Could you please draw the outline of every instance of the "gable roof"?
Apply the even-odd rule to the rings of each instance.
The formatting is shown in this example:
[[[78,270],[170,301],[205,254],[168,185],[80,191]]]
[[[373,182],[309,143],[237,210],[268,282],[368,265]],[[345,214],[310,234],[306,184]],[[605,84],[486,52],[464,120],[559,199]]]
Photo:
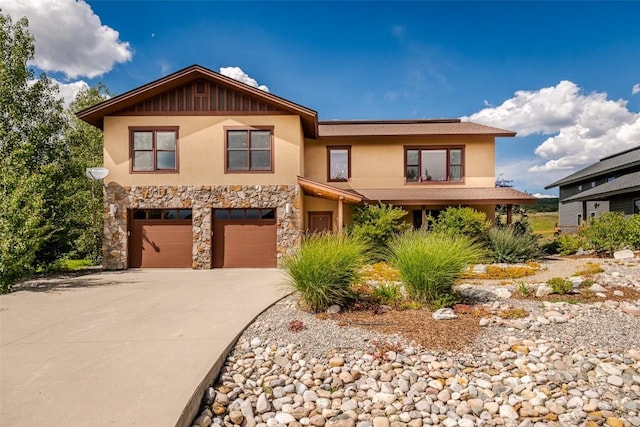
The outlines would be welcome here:
[[[555,187],[574,183],[586,180],[600,176],[604,174],[616,172],[635,166],[640,166],[640,146],[599,159],[600,161],[576,172],[545,187],[545,189],[549,189]]]
[[[581,192],[565,199],[561,201],[563,203],[579,201],[604,200],[616,195],[625,194],[635,192],[640,192],[640,171],[627,174],[613,180]]]
[[[267,105],[277,112],[283,112],[300,116],[305,137],[316,138],[318,133],[317,120],[317,112],[308,108],[233,79],[199,65],[193,65],[104,101],[77,113],[77,117],[98,128],[103,129],[104,117],[110,115],[132,111],[133,107],[143,101],[148,100],[168,91],[197,80],[202,79],[230,89],[235,93]],[[252,111],[242,110],[246,113],[252,113]]]
[[[436,136],[455,135],[482,135],[512,137],[517,134],[514,132],[470,122],[463,122],[459,119],[433,119],[429,120],[365,120],[343,121],[319,121],[319,136],[323,138],[328,137],[367,137],[390,136],[425,136],[432,135]]]

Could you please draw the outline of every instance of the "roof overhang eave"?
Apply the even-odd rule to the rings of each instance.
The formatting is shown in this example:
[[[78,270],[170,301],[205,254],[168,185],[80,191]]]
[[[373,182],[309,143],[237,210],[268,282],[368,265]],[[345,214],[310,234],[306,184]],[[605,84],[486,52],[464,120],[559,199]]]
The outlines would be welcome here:
[[[625,194],[640,191],[640,186],[636,186],[623,189],[605,192],[589,195],[589,194],[577,197],[573,196],[563,200],[560,202],[563,204],[574,202],[591,201],[601,201],[606,200],[613,196]]]
[[[461,205],[471,205],[475,206],[480,205],[513,205],[532,204],[536,203],[536,200],[524,199],[399,199],[382,199],[376,200],[368,199],[367,202],[372,202],[376,203],[381,202],[396,205],[409,205],[413,206],[422,205],[446,205],[450,206]]]
[[[303,190],[304,194],[315,197],[319,197],[332,200],[338,200],[342,199],[345,203],[358,204],[364,200],[364,197],[358,194],[348,191],[326,184],[311,180],[310,179],[298,176],[298,183]]]

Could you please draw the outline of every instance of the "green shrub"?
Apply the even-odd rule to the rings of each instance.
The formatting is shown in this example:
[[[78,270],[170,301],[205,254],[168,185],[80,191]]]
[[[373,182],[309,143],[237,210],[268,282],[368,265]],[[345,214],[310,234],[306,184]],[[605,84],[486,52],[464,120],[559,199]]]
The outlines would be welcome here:
[[[533,235],[533,229],[531,225],[526,217],[521,217],[513,222],[508,228],[511,228],[514,234],[519,235]]]
[[[353,219],[353,224],[350,229],[350,233],[355,237],[363,239],[370,246],[372,253],[371,255],[373,259],[378,261],[385,260],[388,254],[387,250],[389,240],[398,234],[408,229],[411,226],[401,220],[408,214],[403,209],[395,207],[391,205],[380,204],[378,205],[364,205],[354,207]]]
[[[423,302],[432,302],[441,297],[452,294],[454,282],[460,277],[467,266],[482,261],[486,253],[484,249],[476,243],[469,237],[461,235],[453,235],[420,231],[411,231],[398,236],[390,242],[391,262],[397,269],[404,283],[406,291],[410,297]]]
[[[589,221],[587,225],[579,230],[579,234],[584,237],[590,247],[600,254],[606,253],[612,255],[615,251],[624,247],[627,239],[627,223],[623,213],[619,212],[607,212],[597,218]]]
[[[517,289],[520,294],[524,297],[526,297],[530,295],[533,291],[531,287],[525,282],[519,282],[517,285]]]
[[[541,249],[544,254],[550,255],[559,254],[560,249],[560,245],[557,239],[557,238],[551,241],[547,241],[546,243],[541,243]]]
[[[462,300],[461,295],[456,292],[451,292],[453,293],[438,296],[435,300],[432,301],[430,305],[432,309],[437,310],[443,308],[452,307],[457,304],[459,304]]]
[[[509,227],[503,228],[493,228],[488,232],[487,245],[490,255],[494,262],[507,263],[516,263],[536,259],[540,256],[541,252],[538,241],[538,237],[522,229]]]
[[[373,295],[380,303],[388,305],[395,305],[399,304],[402,300],[402,290],[400,285],[392,283],[382,283],[374,287]]]
[[[454,207],[450,207],[440,213],[434,224],[433,231],[439,233],[443,233],[462,234],[478,240],[484,239],[488,231],[491,227],[491,223],[487,219],[485,214],[469,207],[460,208]]]
[[[554,294],[564,294],[568,293],[573,289],[573,285],[571,281],[559,277],[555,277],[550,279],[546,282],[552,289]]]
[[[358,280],[361,268],[367,261],[366,254],[367,244],[360,239],[349,236],[340,236],[333,234],[322,234],[308,237],[296,252],[284,260],[284,266],[291,280],[289,284],[293,290],[299,293],[303,301],[315,312],[326,310],[330,305],[337,304],[343,306],[355,297],[350,287]]]
[[[635,214],[627,219],[626,229],[627,233],[626,242],[632,247],[637,250],[640,250],[640,214]]]
[[[587,243],[585,239],[581,236],[577,234],[563,233],[558,236],[555,240],[558,246],[558,253],[564,256],[574,254],[581,248],[586,249],[587,247]]]

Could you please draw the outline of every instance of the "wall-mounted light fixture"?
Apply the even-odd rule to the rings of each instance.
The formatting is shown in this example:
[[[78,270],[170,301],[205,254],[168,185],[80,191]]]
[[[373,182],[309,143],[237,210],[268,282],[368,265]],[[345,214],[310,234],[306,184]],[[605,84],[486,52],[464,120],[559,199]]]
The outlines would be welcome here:
[[[594,202],[594,208],[596,209],[600,207],[600,205],[597,201],[595,204]]]

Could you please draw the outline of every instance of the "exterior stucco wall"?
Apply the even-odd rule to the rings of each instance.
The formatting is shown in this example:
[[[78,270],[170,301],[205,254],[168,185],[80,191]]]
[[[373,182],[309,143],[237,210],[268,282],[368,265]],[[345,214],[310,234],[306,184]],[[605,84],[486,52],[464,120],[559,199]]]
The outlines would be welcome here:
[[[408,138],[388,137],[375,139],[337,138],[314,140],[306,140],[304,152],[305,164],[305,177],[320,182],[327,182],[327,146],[351,146],[351,178],[348,183],[334,182],[330,184],[342,188],[368,189],[377,188],[405,188],[416,185],[435,187],[461,186],[466,187],[493,187],[495,183],[495,147],[494,138],[490,136],[457,136],[453,137]],[[464,146],[464,166],[465,180],[463,184],[406,184],[404,176],[404,146]]]
[[[318,197],[304,195],[304,230],[308,230],[309,226],[308,221],[308,212],[332,212],[332,230],[337,232],[338,220],[338,202],[334,200],[331,200]],[[344,203],[343,208],[343,224],[346,226],[352,224],[353,209],[353,205]]]
[[[124,269],[128,267],[128,214],[131,209],[168,208],[192,208],[193,245],[192,252],[194,269],[206,269],[211,268],[212,248],[212,208],[275,208],[277,219],[277,258],[279,266],[284,256],[299,245],[301,237],[302,213],[302,204],[301,191],[297,185],[235,185],[203,186],[122,186],[112,183],[106,187],[104,218],[103,262],[106,269]],[[287,203],[291,205],[291,212],[287,215],[286,208]]]
[[[259,184],[264,185],[293,185],[297,183],[296,176],[301,174],[301,153],[303,149],[303,139],[300,117],[291,115],[219,116],[109,116],[104,118],[104,166],[111,171],[105,182],[116,182],[122,185],[140,186],[163,185],[245,185]],[[179,126],[178,155],[179,173],[131,173],[129,134],[129,126]],[[273,155],[273,172],[259,173],[225,173],[225,127],[238,127],[241,126],[274,126]]]

